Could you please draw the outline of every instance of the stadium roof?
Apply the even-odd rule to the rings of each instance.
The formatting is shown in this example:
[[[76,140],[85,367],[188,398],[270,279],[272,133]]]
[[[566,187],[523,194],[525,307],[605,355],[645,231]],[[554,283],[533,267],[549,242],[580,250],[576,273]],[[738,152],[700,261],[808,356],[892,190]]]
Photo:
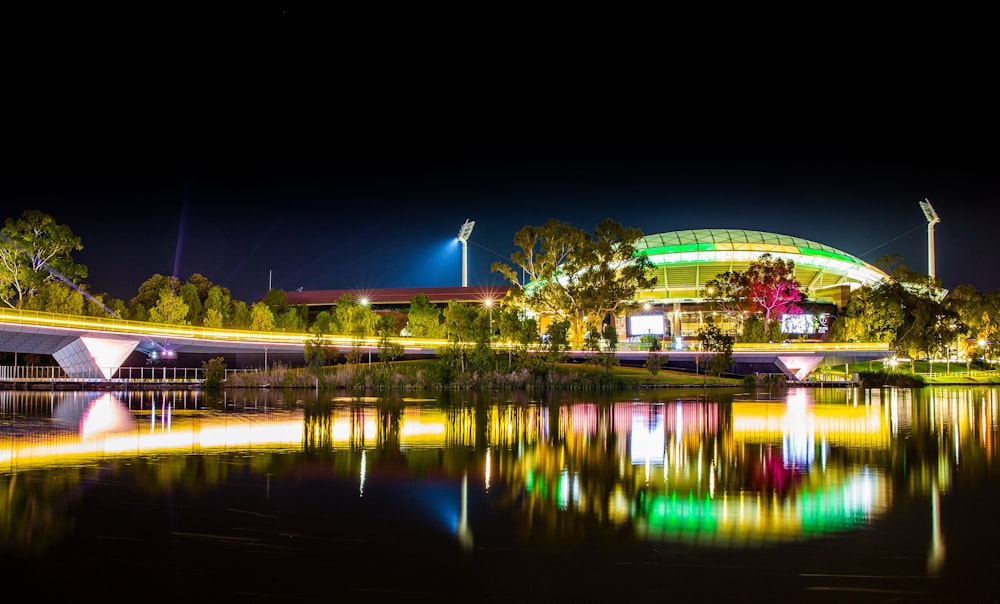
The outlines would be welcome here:
[[[637,245],[638,250],[650,255],[665,253],[673,254],[696,251],[747,251],[779,253],[806,254],[836,258],[859,265],[868,264],[848,253],[829,246],[798,237],[774,233],[740,229],[696,229],[667,232],[643,237]]]
[[[649,293],[660,291],[660,297],[673,298],[699,298],[706,282],[727,271],[745,271],[748,265],[766,253],[774,258],[794,262],[796,278],[806,292],[816,293],[825,288],[841,286],[857,287],[878,282],[889,277],[886,273],[855,256],[833,247],[798,237],[766,232],[740,229],[697,229],[675,231],[645,236],[636,245],[637,253],[646,255],[657,268],[658,285]]]

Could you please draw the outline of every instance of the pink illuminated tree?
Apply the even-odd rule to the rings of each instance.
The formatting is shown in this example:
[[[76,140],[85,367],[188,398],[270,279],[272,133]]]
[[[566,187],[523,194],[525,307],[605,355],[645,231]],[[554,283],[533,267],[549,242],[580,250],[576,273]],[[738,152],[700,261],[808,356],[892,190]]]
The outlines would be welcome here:
[[[769,325],[772,317],[779,317],[783,314],[798,314],[802,312],[798,304],[802,298],[799,282],[794,277],[794,262],[789,260],[775,259],[769,254],[764,254],[757,261],[751,262],[744,274],[747,298],[756,311],[764,313],[765,325]]]

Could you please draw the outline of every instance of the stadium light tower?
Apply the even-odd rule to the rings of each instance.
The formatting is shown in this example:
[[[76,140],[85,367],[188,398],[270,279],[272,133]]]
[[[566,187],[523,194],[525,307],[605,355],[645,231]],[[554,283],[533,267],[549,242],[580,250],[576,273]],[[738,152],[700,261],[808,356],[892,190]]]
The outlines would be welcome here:
[[[473,229],[475,222],[467,219],[460,229],[457,236],[462,245],[462,287],[467,287],[467,243]]]
[[[925,215],[928,222],[928,274],[932,279],[935,278],[935,256],[934,233],[934,225],[941,220],[927,198],[925,200],[918,202]]]

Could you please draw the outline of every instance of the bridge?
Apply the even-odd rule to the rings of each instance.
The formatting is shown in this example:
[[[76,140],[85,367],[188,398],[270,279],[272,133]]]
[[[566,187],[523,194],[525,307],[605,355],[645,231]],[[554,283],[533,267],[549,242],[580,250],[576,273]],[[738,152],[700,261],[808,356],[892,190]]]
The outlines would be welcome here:
[[[183,360],[185,354],[222,356],[242,352],[263,355],[266,363],[267,355],[297,355],[302,359],[307,343],[317,342],[313,334],[250,331],[161,324],[99,317],[88,317],[0,308],[0,352],[51,355],[69,378],[110,380],[133,352],[138,351],[152,358]],[[360,344],[363,348],[376,354],[378,342],[375,338],[357,340],[346,336],[325,336],[318,342],[340,352],[345,352]],[[406,355],[432,357],[443,341],[399,338],[395,341],[402,346]]]
[[[304,355],[306,344],[317,342],[342,353],[359,346],[370,355],[377,355],[379,341],[375,338],[358,339],[347,336],[326,335],[318,340],[313,334],[251,331],[161,324],[97,317],[88,317],[0,308],[0,352],[51,355],[70,379],[111,380],[133,352],[139,351],[152,358],[181,359],[184,354],[223,356],[241,352],[263,354],[266,366],[267,354]],[[762,373],[782,373],[792,381],[803,381],[816,367],[884,359],[891,354],[886,344],[840,344],[784,343],[738,345],[733,349],[734,371],[739,374]],[[391,340],[403,348],[404,355],[409,358],[433,358],[440,347],[450,345],[447,340],[402,337]],[[695,350],[670,350],[660,353],[668,359],[669,366],[697,371],[707,364],[707,353]],[[622,364],[644,364],[648,351],[621,349],[616,352]],[[580,361],[594,353],[584,351],[570,351],[570,356]]]

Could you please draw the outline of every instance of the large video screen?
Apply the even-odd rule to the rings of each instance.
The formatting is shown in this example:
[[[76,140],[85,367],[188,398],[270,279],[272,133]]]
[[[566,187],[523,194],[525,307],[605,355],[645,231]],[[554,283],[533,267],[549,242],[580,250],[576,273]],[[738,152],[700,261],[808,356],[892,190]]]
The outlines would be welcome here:
[[[662,336],[664,333],[664,317],[660,314],[654,315],[633,315],[629,316],[629,324],[628,328],[630,336],[638,336],[650,334]]]
[[[814,316],[811,314],[801,313],[803,314],[784,314],[781,318],[781,332],[787,334],[811,334],[815,333]]]

